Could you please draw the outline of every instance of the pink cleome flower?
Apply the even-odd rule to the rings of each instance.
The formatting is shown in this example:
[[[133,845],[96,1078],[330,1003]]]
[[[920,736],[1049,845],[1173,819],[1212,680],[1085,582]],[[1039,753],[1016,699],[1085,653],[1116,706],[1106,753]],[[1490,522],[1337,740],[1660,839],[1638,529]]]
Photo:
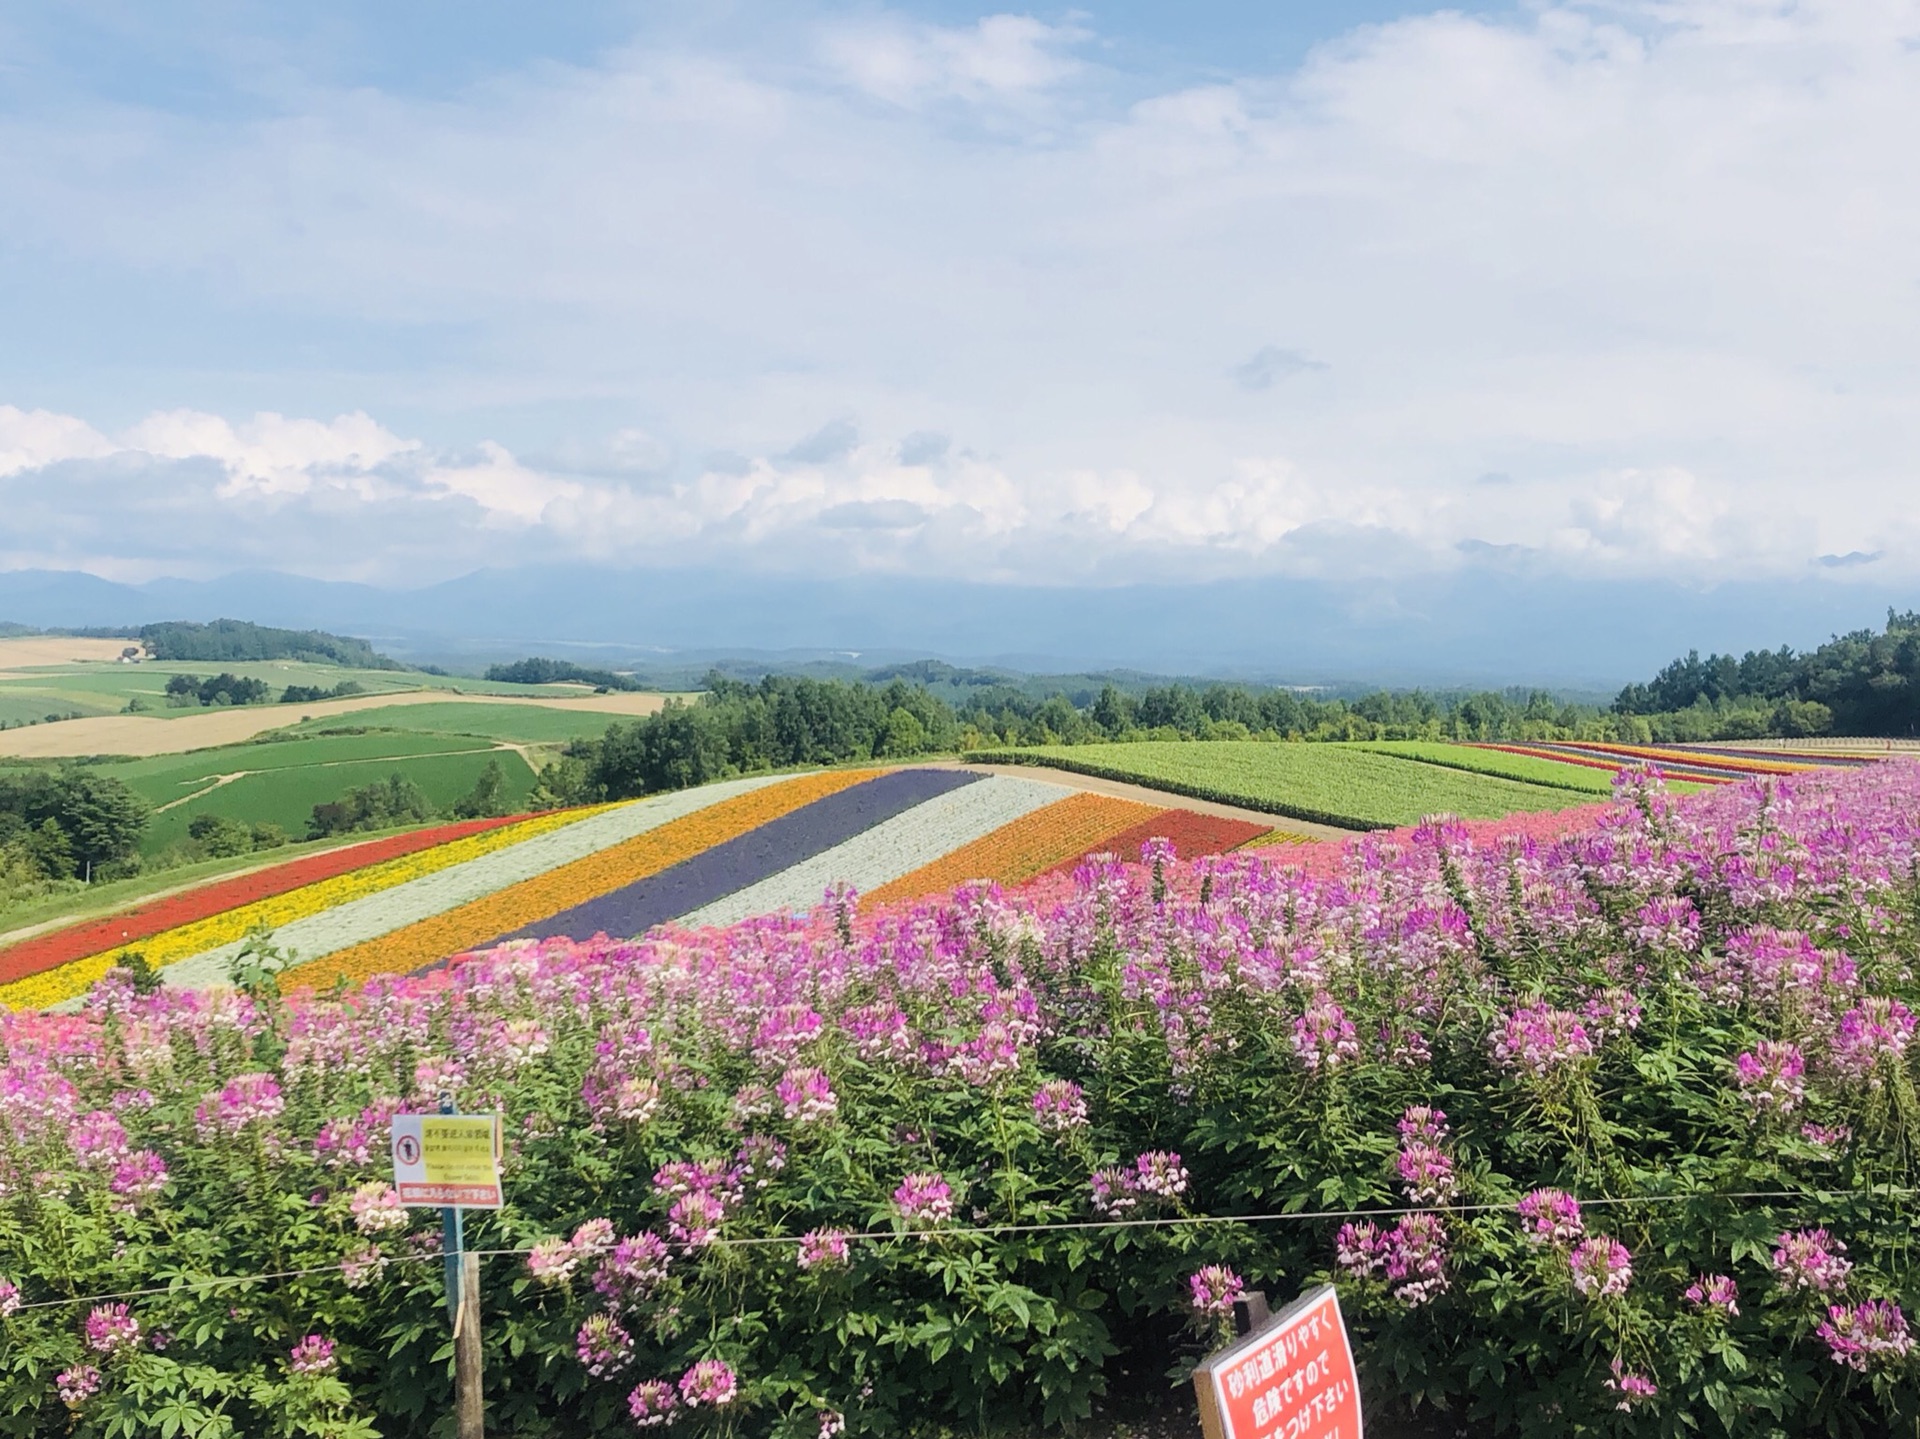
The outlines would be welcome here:
[[[1204,1316],[1223,1316],[1232,1314],[1235,1302],[1244,1294],[1244,1285],[1240,1276],[1227,1266],[1213,1265],[1204,1268],[1189,1277],[1190,1302],[1196,1312]]]
[[[644,1428],[658,1427],[671,1423],[676,1416],[679,1405],[678,1396],[671,1382],[663,1380],[651,1380],[639,1384],[631,1391],[628,1401],[628,1413],[637,1426]]]
[[[809,1067],[798,1067],[787,1070],[774,1088],[788,1121],[803,1125],[822,1122],[833,1117],[838,1107],[838,1100],[823,1069]]]
[[[1537,1078],[1547,1078],[1594,1055],[1594,1046],[1579,1016],[1540,1002],[1514,1010],[1493,1038],[1493,1055],[1499,1064]]]
[[[1089,1119],[1084,1095],[1079,1085],[1067,1080],[1053,1080],[1041,1085],[1033,1097],[1034,1117],[1041,1129],[1054,1133],[1062,1133],[1085,1126]]]
[[[1620,1411],[1629,1411],[1655,1397],[1659,1391],[1657,1387],[1647,1376],[1625,1370],[1623,1362],[1617,1355],[1611,1362],[1611,1377],[1605,1382],[1607,1388],[1619,1396],[1614,1408]]]
[[[637,1236],[619,1239],[606,1254],[593,1276],[592,1288],[612,1305],[631,1306],[645,1300],[666,1277],[671,1263],[671,1256],[666,1242],[651,1231]]]
[[[1828,1307],[1828,1318],[1816,1328],[1816,1334],[1828,1344],[1831,1356],[1836,1363],[1864,1372],[1877,1363],[1905,1359],[1915,1347],[1903,1312],[1897,1304],[1875,1300],[1849,1306],[1835,1305]]]
[[[1517,1210],[1523,1224],[1523,1233],[1530,1242],[1551,1244],[1557,1247],[1568,1246],[1584,1236],[1584,1227],[1578,1202],[1569,1194],[1553,1187],[1533,1190],[1518,1203]]]
[[[936,1173],[915,1173],[907,1176],[894,1192],[893,1201],[904,1218],[939,1223],[951,1217],[953,1210],[952,1191],[944,1177]]]
[[[336,1365],[333,1340],[317,1334],[308,1334],[289,1351],[289,1368],[293,1373],[311,1375],[322,1374],[332,1372]]]
[[[56,1392],[62,1403],[70,1409],[79,1409],[94,1395],[99,1392],[102,1385],[102,1376],[98,1369],[89,1365],[76,1365],[59,1372],[55,1377]]]
[[[236,1076],[220,1090],[207,1096],[195,1110],[196,1129],[204,1138],[216,1135],[237,1136],[252,1126],[269,1122],[283,1112],[285,1104],[278,1081],[268,1073],[249,1073]]]
[[[372,1234],[406,1227],[409,1221],[407,1208],[401,1203],[397,1190],[377,1179],[361,1185],[355,1190],[349,1205],[356,1227],[362,1234]]]
[[[817,1229],[802,1235],[795,1261],[802,1270],[843,1268],[849,1263],[849,1249],[846,1232],[834,1229]]]
[[[1845,1256],[1847,1246],[1822,1229],[1783,1232],[1778,1238],[1770,1261],[1778,1283],[1783,1291],[1837,1294],[1844,1291],[1852,1264]]]
[[[721,1360],[708,1359],[696,1362],[682,1377],[678,1385],[681,1401],[690,1409],[701,1407],[721,1408],[731,1404],[737,1394],[738,1387],[736,1375],[730,1366]]]
[[[1796,1046],[1786,1042],[1764,1041],[1753,1050],[1741,1053],[1735,1060],[1735,1078],[1743,1098],[1756,1114],[1774,1113],[1785,1115],[1798,1108],[1804,1099],[1804,1057]]]
[[[1579,1245],[1568,1255],[1573,1287],[1587,1298],[1612,1298],[1625,1293],[1632,1279],[1632,1255],[1623,1244],[1605,1235],[1594,1235]]]
[[[1165,1200],[1176,1199],[1188,1189],[1189,1176],[1182,1164],[1180,1154],[1162,1151],[1148,1151],[1137,1156],[1132,1177],[1134,1188],[1140,1192]]]
[[[565,1239],[548,1238],[534,1243],[528,1255],[527,1265],[529,1273],[536,1282],[547,1287],[559,1287],[568,1283],[580,1262],[580,1257]]]
[[[634,1347],[631,1335],[608,1313],[597,1313],[588,1317],[576,1334],[576,1355],[590,1377],[605,1378],[614,1375],[631,1361]]]
[[[84,1328],[88,1348],[99,1354],[109,1357],[137,1346],[141,1335],[140,1325],[125,1303],[114,1303],[94,1307],[87,1316]]]
[[[1728,1317],[1737,1317],[1739,1313],[1737,1284],[1730,1276],[1713,1274],[1702,1276],[1687,1288],[1683,1297],[1695,1307],[1709,1312],[1716,1311]]]

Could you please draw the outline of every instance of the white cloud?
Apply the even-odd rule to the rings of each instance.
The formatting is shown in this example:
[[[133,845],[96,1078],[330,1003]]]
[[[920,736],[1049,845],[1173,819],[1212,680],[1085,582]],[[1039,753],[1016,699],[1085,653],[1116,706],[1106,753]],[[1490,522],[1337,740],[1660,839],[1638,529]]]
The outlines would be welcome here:
[[[830,24],[779,55],[640,41],[591,67],[548,66],[427,104],[371,91],[302,90],[275,117],[226,127],[124,108],[0,119],[0,239],[182,287],[216,275],[218,307],[367,330],[395,359],[320,381],[295,367],[249,379],[288,416],[362,407],[330,421],[258,414],[210,382],[167,378],[191,399],[110,437],[87,419],[0,407],[0,469],[14,493],[60,466],[76,506],[92,484],[163,484],[180,528],[97,524],[51,493],[6,521],[3,549],[163,565],[196,561],[184,517],[204,506],[199,559],[299,551],[302,568],[394,574],[544,554],[1049,578],[1227,574],[1304,566],[1337,533],[1344,563],[1456,565],[1464,544],[1528,547],[1570,568],[1695,578],[1806,572],[1821,555],[1882,554],[1870,571],[1919,574],[1920,330],[1920,2],[1670,0],[1657,5],[1543,4],[1501,21],[1448,12],[1355,29],[1290,73],[1247,73],[1158,90],[1085,61],[1098,36],[1014,14],[945,27],[885,13]],[[365,538],[343,553],[331,525],[356,514]]]

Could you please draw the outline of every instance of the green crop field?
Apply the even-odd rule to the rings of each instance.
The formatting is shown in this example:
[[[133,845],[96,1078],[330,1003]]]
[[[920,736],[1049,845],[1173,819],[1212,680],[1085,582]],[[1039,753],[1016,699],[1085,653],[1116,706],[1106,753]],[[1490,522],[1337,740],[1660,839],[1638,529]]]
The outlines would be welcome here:
[[[329,729],[373,727],[424,734],[476,737],[518,744],[562,744],[577,738],[599,738],[612,723],[625,721],[631,717],[602,711],[454,702],[374,708],[294,726],[284,733],[293,736],[323,735]]]
[[[1378,741],[1356,746],[1371,751],[1449,768],[1601,796],[1611,793],[1613,773],[1602,769],[1442,742],[1416,741]]]
[[[1413,824],[1433,813],[1447,812],[1466,818],[1494,818],[1513,812],[1556,810],[1580,801],[1569,790],[1447,768],[1353,744],[1222,741],[1214,742],[1149,742],[984,751],[970,757],[985,761],[1047,765],[1354,830]]]

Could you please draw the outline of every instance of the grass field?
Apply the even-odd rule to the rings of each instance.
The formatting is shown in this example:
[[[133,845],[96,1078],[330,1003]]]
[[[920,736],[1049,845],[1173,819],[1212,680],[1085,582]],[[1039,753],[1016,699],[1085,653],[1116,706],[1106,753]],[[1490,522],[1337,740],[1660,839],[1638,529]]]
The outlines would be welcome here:
[[[575,711],[550,707],[508,706],[454,701],[443,704],[373,708],[340,718],[317,720],[291,727],[287,733],[293,736],[323,735],[326,730],[346,727],[379,727],[424,734],[473,737],[518,744],[562,744],[577,738],[597,738],[624,716],[596,711]]]
[[[984,761],[1048,765],[1137,783],[1173,792],[1351,829],[1372,829],[1412,823],[1442,811],[1466,818],[1495,818],[1509,813],[1560,809],[1580,801],[1574,791],[1445,767],[1359,745],[1322,743],[1302,744],[1226,741],[1182,743],[1162,742],[1051,747],[983,752],[968,757]]]
[[[1579,765],[1444,742],[1412,741],[1384,741],[1363,743],[1356,748],[1447,768],[1602,797],[1610,795],[1613,776],[1607,771]]]

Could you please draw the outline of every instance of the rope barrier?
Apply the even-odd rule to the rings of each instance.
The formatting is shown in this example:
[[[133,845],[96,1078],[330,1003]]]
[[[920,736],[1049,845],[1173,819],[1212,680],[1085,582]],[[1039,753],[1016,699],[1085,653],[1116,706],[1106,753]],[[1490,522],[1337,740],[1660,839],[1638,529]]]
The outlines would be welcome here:
[[[902,1230],[872,1230],[844,1234],[846,1242],[876,1242],[1060,1232],[1390,1218],[1415,1214],[1465,1215],[1515,1210],[1515,1202],[1277,1212],[1248,1215],[1200,1215],[993,1225],[947,1226]],[[1622,1205],[1680,1202],[1762,1202],[1916,1197],[1920,1189],[1888,1186],[1853,1190],[1798,1190],[1666,1193],[1601,1197],[1577,1200],[1582,1209]],[[14,1312],[122,1301],[139,1298],[191,1293],[341,1272],[343,1264],[337,1263],[247,1275],[225,1276],[118,1292],[18,1304]],[[704,1248],[744,1248],[801,1244],[804,1235],[716,1237],[702,1244],[678,1241],[669,1246],[687,1253]],[[380,1269],[392,1265],[441,1262],[445,1255],[438,1253],[383,1257],[374,1262]],[[465,1249],[480,1258],[526,1256],[533,1246],[511,1248]]]

